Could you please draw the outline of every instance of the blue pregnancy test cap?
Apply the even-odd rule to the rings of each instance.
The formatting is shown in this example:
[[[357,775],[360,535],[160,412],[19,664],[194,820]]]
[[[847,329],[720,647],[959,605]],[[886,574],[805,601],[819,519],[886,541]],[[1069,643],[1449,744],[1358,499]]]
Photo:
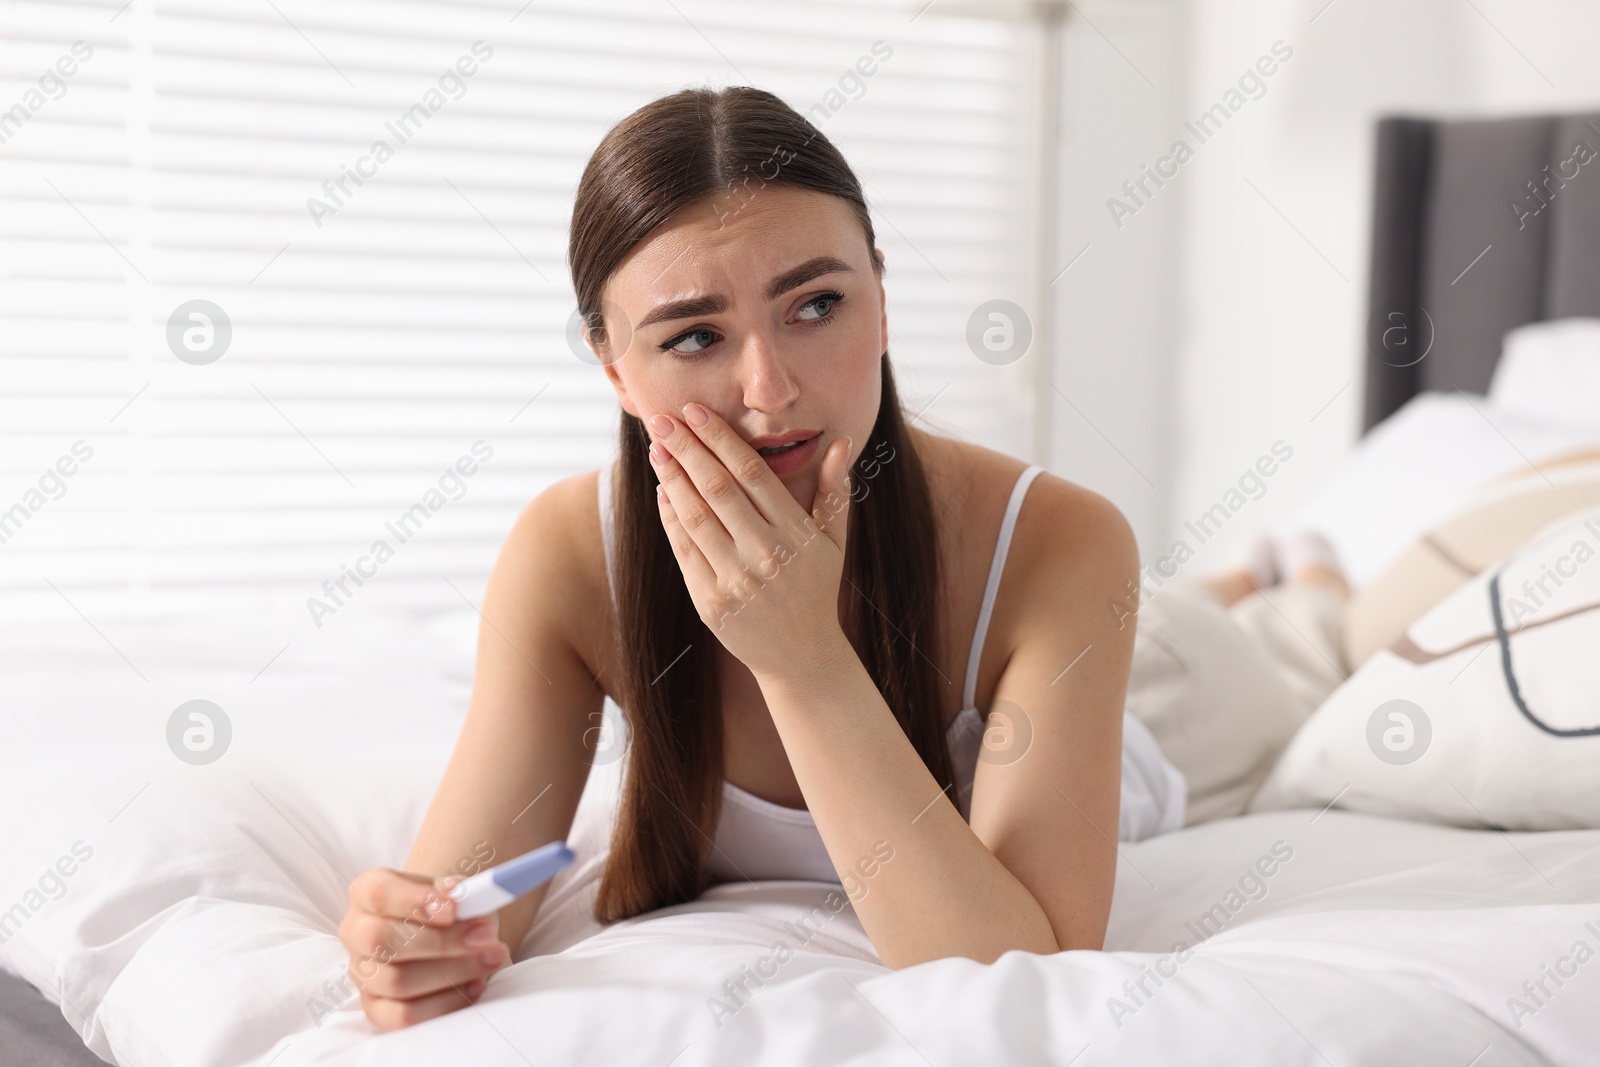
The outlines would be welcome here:
[[[556,841],[496,867],[490,873],[491,879],[500,888],[514,897],[519,896],[542,884],[576,859],[575,854],[564,842]]]

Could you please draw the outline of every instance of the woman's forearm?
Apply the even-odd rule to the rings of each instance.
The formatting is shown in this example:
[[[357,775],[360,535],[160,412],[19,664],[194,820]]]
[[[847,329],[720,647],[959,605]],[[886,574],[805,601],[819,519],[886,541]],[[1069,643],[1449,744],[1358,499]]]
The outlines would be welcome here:
[[[1030,891],[1000,862],[960,815],[953,796],[942,790],[921,759],[842,632],[812,658],[786,666],[781,676],[756,677],[821,837],[850,896],[858,917],[885,965],[895,969],[956,955],[989,963],[1013,948],[1042,954],[1061,951],[1050,923]]]

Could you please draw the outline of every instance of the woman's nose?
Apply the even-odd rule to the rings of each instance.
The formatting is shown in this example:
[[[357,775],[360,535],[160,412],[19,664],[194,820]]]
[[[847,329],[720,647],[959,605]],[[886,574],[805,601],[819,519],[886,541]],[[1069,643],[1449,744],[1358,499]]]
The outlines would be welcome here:
[[[746,343],[739,365],[745,406],[750,409],[772,411],[786,408],[799,396],[798,382],[772,340],[758,333],[752,333]]]

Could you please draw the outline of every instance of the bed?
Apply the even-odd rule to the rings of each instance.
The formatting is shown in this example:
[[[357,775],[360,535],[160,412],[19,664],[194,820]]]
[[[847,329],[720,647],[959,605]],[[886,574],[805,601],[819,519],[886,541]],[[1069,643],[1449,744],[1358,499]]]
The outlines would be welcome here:
[[[1505,333],[1528,322],[1600,315],[1600,186],[1586,159],[1600,148],[1600,113],[1444,121],[1395,115],[1377,123],[1365,364],[1364,427],[1369,430],[1419,392],[1461,390],[1482,395],[1491,382]]]
[[[468,609],[425,618],[353,613],[274,660],[299,618],[241,613],[51,625],[0,624],[0,700],[9,711],[0,788],[0,1035],[7,1063],[47,1065],[110,1061],[131,1067],[580,1063],[703,1064],[1311,1064],[1576,1065],[1593,1063],[1600,1029],[1600,820],[1511,831],[1353,809],[1348,796],[1213,820],[1121,848],[1106,952],[1008,953],[990,966],[955,958],[890,972],[829,883],[781,881],[718,886],[696,901],[600,929],[590,915],[621,764],[594,769],[569,838],[581,860],[558,875],[523,946],[476,1005],[408,1030],[379,1035],[359,1010],[336,934],[350,877],[371,865],[402,865],[452,745],[469,690],[477,617]],[[1379,341],[1367,385],[1368,435],[1348,466],[1295,521],[1321,520],[1364,575],[1371,573],[1490,469],[1600,443],[1600,428],[1498,412],[1480,395],[1496,357],[1461,340],[1554,316],[1593,313],[1596,218],[1575,208],[1540,225],[1587,226],[1588,250],[1547,231],[1533,301],[1460,322],[1437,280],[1456,271],[1444,210],[1506,211],[1496,184],[1477,201],[1459,194],[1470,151],[1492,159],[1571,119],[1380,125],[1373,314],[1402,297],[1414,320],[1426,309],[1439,339],[1419,362]],[[174,708],[200,698],[226,709],[232,742],[221,760],[193,765],[174,759],[167,733]],[[1402,522],[1366,522],[1375,491],[1412,505]],[[1511,456],[1481,429],[1485,410],[1496,438],[1516,439]],[[755,972],[766,976],[734,996],[730,984]],[[1587,293],[1565,271],[1590,270]],[[779,941],[794,950],[771,966]]]

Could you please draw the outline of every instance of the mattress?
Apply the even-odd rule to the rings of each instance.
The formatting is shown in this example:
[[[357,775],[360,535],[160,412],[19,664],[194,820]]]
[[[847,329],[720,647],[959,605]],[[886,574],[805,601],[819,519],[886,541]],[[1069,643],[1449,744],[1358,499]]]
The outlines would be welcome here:
[[[568,839],[581,858],[557,877],[517,957],[474,1006],[405,1030],[379,1034],[351,996],[337,930],[350,877],[371,865],[403,866],[467,706],[474,616],[434,617],[346,613],[315,633],[293,614],[237,613],[0,628],[9,662],[0,682],[7,733],[0,787],[0,907],[13,907],[0,959],[48,995],[77,1046],[124,1065],[593,1064],[1035,1063],[1072,1064],[1591,1064],[1600,1027],[1592,1012],[1600,991],[1600,830],[1501,834],[1324,809],[1294,809],[1219,820],[1122,847],[1105,952],[1007,953],[989,966],[954,957],[896,971],[883,967],[835,883],[773,881],[719,885],[695,901],[601,928],[588,913],[603,861],[618,764],[595,769]],[[221,759],[199,766],[175,758],[166,733],[175,708],[198,698],[226,709],[232,740]]]

